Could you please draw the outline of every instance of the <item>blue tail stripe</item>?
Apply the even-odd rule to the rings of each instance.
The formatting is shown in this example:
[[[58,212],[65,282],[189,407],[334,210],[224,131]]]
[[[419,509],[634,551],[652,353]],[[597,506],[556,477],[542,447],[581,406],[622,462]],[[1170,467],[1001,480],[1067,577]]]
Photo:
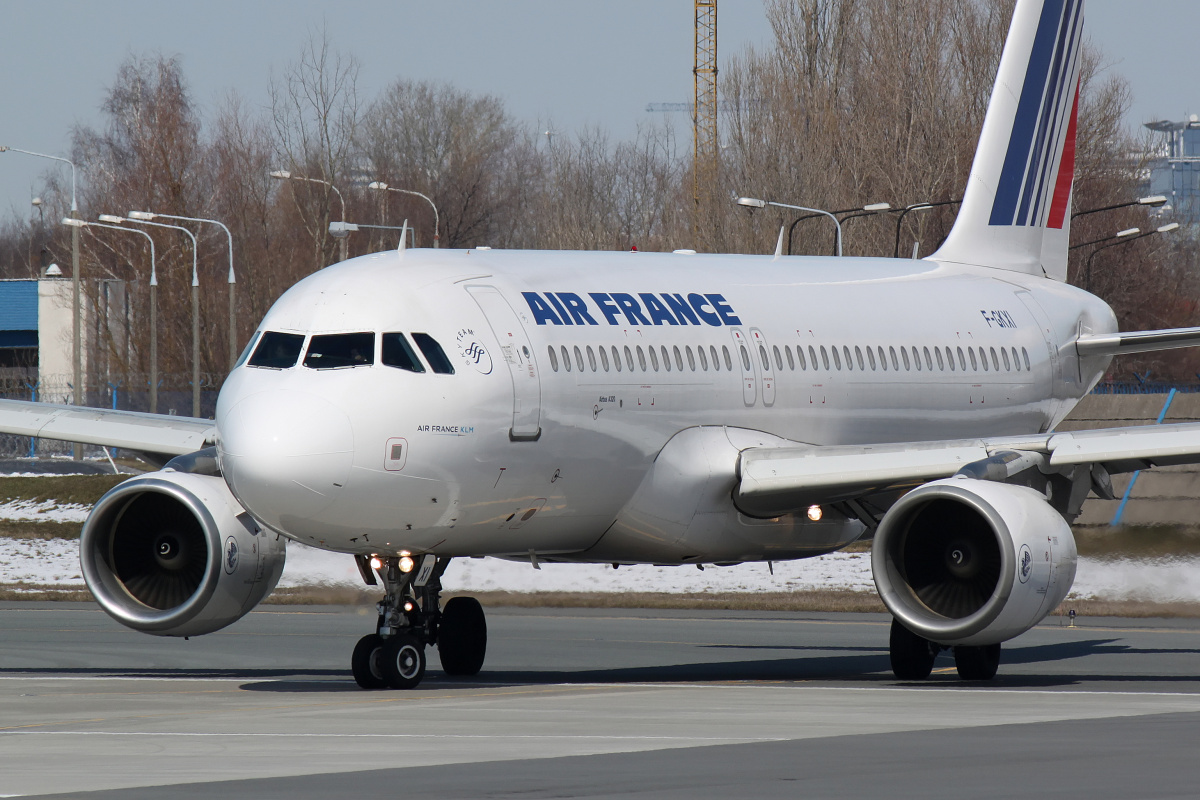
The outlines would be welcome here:
[[[1049,188],[1051,174],[1056,165],[1055,158],[1057,150],[1054,146],[1058,139],[1060,127],[1065,121],[1063,106],[1070,95],[1066,71],[1070,69],[1076,38],[1079,28],[1081,5],[1077,0],[1071,0],[1060,29],[1059,44],[1045,104],[1043,109],[1042,132],[1038,139],[1038,146],[1041,151],[1040,158],[1031,161],[1031,180],[1027,179],[1026,196],[1033,199],[1032,211],[1028,210],[1024,204],[1018,218],[1019,224],[1030,225],[1039,224],[1044,198]],[[1033,172],[1035,163],[1038,168]]]
[[[1066,0],[1046,0],[1038,26],[1001,174],[989,223],[993,225],[1013,225],[1025,177],[1047,80]]]

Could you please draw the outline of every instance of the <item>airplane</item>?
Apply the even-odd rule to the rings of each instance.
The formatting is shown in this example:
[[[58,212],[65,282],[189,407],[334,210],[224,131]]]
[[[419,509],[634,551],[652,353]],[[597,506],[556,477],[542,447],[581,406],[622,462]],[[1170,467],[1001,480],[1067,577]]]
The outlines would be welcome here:
[[[1115,355],[1200,344],[1200,328],[1121,333],[1106,302],[1066,283],[1083,9],[1081,0],[1018,0],[958,218],[940,249],[923,259],[676,253],[401,249],[349,259],[298,281],[270,309],[221,389],[214,420],[0,401],[0,431],[135,450],[162,467],[119,484],[94,505],[80,538],[82,574],[101,608],[127,627],[159,636],[194,636],[218,630],[244,616],[272,591],[282,572],[287,540],[353,556],[367,585],[382,586],[378,620],[350,655],[353,677],[363,689],[408,689],[420,684],[433,645],[446,675],[474,676],[486,660],[487,624],[479,601],[464,596],[441,603],[441,576],[453,559],[489,556],[548,565],[564,563],[703,565],[807,558],[869,538],[875,584],[890,614],[889,661],[898,679],[923,680],[940,650],[951,649],[963,680],[989,680],[997,674],[1002,643],[1034,627],[1065,598],[1076,574],[1077,552],[1069,525],[1090,493],[1112,498],[1111,474],[1200,460],[1200,425],[1184,424],[1063,433],[1054,428],[1095,385]]]

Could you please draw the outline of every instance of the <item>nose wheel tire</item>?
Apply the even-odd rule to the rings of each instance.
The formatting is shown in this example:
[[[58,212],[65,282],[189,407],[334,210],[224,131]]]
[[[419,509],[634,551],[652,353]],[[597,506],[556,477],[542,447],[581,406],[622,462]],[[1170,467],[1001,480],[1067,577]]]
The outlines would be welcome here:
[[[383,641],[382,658],[383,671],[387,685],[393,689],[402,690],[414,688],[422,681],[426,667],[426,657],[423,643],[415,637],[406,633],[397,633]]]
[[[378,634],[368,634],[358,641],[352,653],[352,673],[357,684],[363,689],[374,690],[385,688],[389,685],[384,672],[383,653],[384,640]]]
[[[957,671],[961,679],[975,681],[990,680],[994,678],[998,670],[1002,645],[997,644],[978,646],[957,646],[953,648]]]
[[[902,680],[923,680],[930,675],[935,658],[939,649],[937,645],[908,630],[898,620],[893,619],[891,625],[889,651],[891,667],[896,678]]]
[[[484,613],[481,604],[473,597],[453,597],[446,603],[439,622],[437,648],[444,672],[448,675],[459,676],[472,676],[479,672],[484,662],[487,642],[487,631]]]

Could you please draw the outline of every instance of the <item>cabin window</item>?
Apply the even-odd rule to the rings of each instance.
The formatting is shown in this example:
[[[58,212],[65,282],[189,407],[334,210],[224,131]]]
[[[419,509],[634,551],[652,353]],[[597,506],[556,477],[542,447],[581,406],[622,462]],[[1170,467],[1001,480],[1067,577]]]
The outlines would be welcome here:
[[[573,347],[573,351],[578,371],[582,372],[584,371],[583,356],[580,347],[576,345]]]
[[[968,347],[967,351],[970,357],[971,369],[973,371],[978,371],[978,366],[976,357],[975,352],[972,348]]]
[[[887,372],[888,368],[888,363],[887,358],[882,346],[878,346],[877,349],[879,362],[882,370]]]
[[[859,370],[865,370],[866,368],[861,347],[856,345],[854,350]]]
[[[956,366],[953,352],[949,346],[945,346],[945,357],[951,371],[955,370]]]
[[[818,361],[815,349],[812,345],[808,345],[809,360],[814,371],[818,369]]]
[[[561,354],[565,370],[568,372],[572,372],[571,358],[566,346],[564,344],[561,348]]]
[[[841,361],[837,346],[831,346],[830,350],[831,350],[832,359],[835,366],[839,372],[842,368]]]
[[[747,372],[751,371],[752,366],[748,351],[746,347],[743,344],[740,348],[740,353],[742,362],[743,370]]]
[[[551,364],[553,372],[559,372],[559,362],[553,345],[549,345],[548,350],[549,357]]]
[[[912,359],[914,363],[916,370],[921,371],[922,369],[922,363],[920,354],[916,346],[912,346],[911,349],[912,355]]]
[[[641,371],[645,372],[647,369],[645,354],[642,346],[638,345],[636,349],[639,364]]]
[[[930,351],[928,347],[923,347],[922,350],[924,357],[927,369],[931,371],[933,370],[933,360]]]
[[[726,370],[732,371],[732,360],[730,351],[727,345],[723,345],[722,350]],[[714,356],[714,364],[716,360]]]
[[[843,355],[847,370],[851,370],[852,371],[854,367],[852,359],[850,350],[848,346],[843,346]]]
[[[708,358],[704,346],[697,346],[697,354],[701,369],[707,372],[708,370]]]
[[[657,354],[653,346],[649,346],[648,348],[650,362],[655,372],[659,371],[659,366]],[[639,346],[639,357],[641,353],[641,349]]]
[[[779,347],[776,345],[772,347],[772,348],[777,370],[783,370],[783,362],[781,353]]]
[[[899,371],[899,363],[896,351],[894,346],[889,346],[889,352],[891,360],[892,367],[894,371]]]
[[[286,369],[294,366],[301,352],[304,340],[304,335],[268,331],[262,335],[258,345],[249,361],[249,366],[262,367],[277,369]]]
[[[876,361],[875,357],[874,352],[869,345],[866,349],[867,358],[871,371],[876,371],[877,367]]]
[[[901,347],[900,352],[902,359],[905,371],[911,371],[911,366],[907,348]]]
[[[1014,370],[1020,371],[1021,367],[1019,356],[1015,347],[1012,347],[1011,350],[1012,357],[1012,361],[1014,365]]]
[[[424,373],[425,369],[405,335],[401,333],[382,333],[381,338],[381,363],[386,366],[402,369],[416,373]],[[555,363],[554,368],[557,372],[557,364]]]
[[[770,371],[770,361],[766,350],[764,346],[760,344],[758,348],[760,359],[762,363],[762,368],[765,373]]]
[[[825,370],[828,371],[830,370],[830,363],[828,353],[826,347],[822,345],[820,347],[821,361]]]
[[[993,367],[996,371],[1000,371],[1000,364],[995,347],[990,347],[989,350]]]
[[[982,346],[979,346],[978,348],[980,360],[984,371],[989,371],[989,366],[987,354]]]
[[[959,346],[957,349],[958,360],[960,368],[963,372],[967,370],[966,361],[964,355],[963,349]]]
[[[795,369],[795,363],[792,352],[791,348],[785,346],[784,351],[786,355],[789,370],[794,371]]]
[[[1000,351],[1001,355],[1002,355],[1005,371],[1011,371],[1011,365],[1009,357],[1007,350],[1002,347]]]
[[[630,348],[627,344],[624,349],[625,360],[629,371],[634,371],[634,365],[633,356]]]
[[[432,337],[426,333],[415,332],[410,334],[433,371],[440,374],[454,374],[454,369],[439,343]]]
[[[665,345],[661,345],[661,352],[664,369],[669,372],[672,370],[672,364],[670,354]]]
[[[1022,347],[1021,350],[1022,357],[1025,368],[1027,371],[1031,369],[1029,357],[1026,348]]]
[[[692,350],[690,346],[685,346],[685,350],[690,370],[694,372],[696,369],[696,363],[694,355]],[[702,350],[701,353],[702,356]]]
[[[610,365],[607,351],[604,346],[599,346],[598,348],[601,365],[605,372],[610,372]]]
[[[945,366],[941,350],[935,346],[934,351],[939,371],[945,371]],[[925,351],[928,353],[928,350]]]
[[[368,366],[374,363],[374,333],[359,333],[316,335],[312,336],[304,361],[304,366],[315,369],[330,369],[347,367]]]
[[[590,345],[586,347],[586,353],[590,369],[593,373],[597,371],[597,362],[593,348]]]

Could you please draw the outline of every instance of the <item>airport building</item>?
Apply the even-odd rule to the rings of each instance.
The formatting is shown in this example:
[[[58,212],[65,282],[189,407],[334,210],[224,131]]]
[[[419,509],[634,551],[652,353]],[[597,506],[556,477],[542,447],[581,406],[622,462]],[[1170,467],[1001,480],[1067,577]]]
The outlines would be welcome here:
[[[1164,120],[1145,123],[1145,127],[1164,136],[1157,152],[1147,165],[1149,176],[1148,195],[1165,195],[1168,199],[1168,206],[1163,209],[1164,213],[1172,213],[1182,223],[1186,222],[1194,224],[1200,222],[1200,116],[1194,114],[1186,121],[1175,122]]]

